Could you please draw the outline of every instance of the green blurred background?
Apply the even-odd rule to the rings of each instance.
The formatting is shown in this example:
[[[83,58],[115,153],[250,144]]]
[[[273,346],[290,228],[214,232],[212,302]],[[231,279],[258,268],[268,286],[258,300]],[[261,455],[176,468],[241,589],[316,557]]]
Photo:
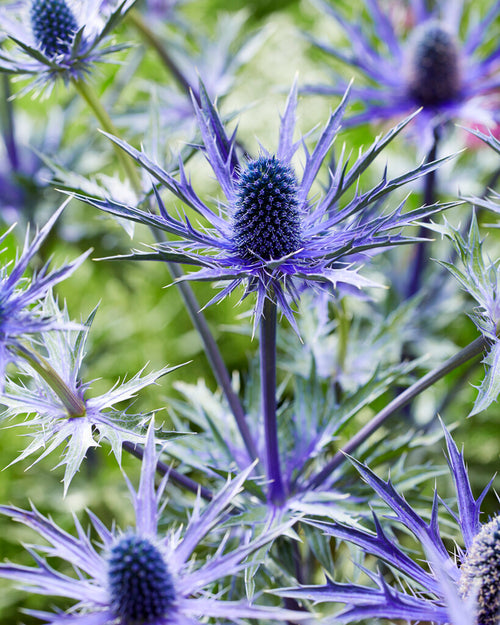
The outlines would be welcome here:
[[[160,381],[159,385],[140,394],[135,405],[140,410],[158,410],[158,417],[169,423],[168,398],[175,395],[175,380],[194,382],[204,376],[213,389],[215,382],[204,355],[200,341],[191,324],[165,266],[157,263],[139,264],[88,260],[76,273],[56,290],[60,299],[66,301],[72,318],[80,321],[100,302],[90,337],[84,377],[96,381],[92,388],[95,393],[109,389],[118,379],[136,372],[149,362],[148,370],[189,362]],[[266,28],[267,37],[251,62],[238,73],[235,86],[220,104],[223,113],[242,112],[238,115],[239,135],[248,149],[257,153],[259,140],[267,147],[276,146],[279,120],[287,92],[297,72],[301,83],[327,80],[320,53],[314,51],[299,30],[342,42],[342,33],[307,2],[295,0],[251,1],[193,0],[179,10],[184,18],[205,32],[214,32],[217,20],[227,11],[243,11],[247,18],[245,32]],[[57,523],[71,532],[73,511],[85,523],[84,510],[89,507],[109,525],[115,520],[121,528],[133,523],[126,486],[106,446],[92,452],[73,482],[67,497],[62,500],[62,469],[55,469],[53,456],[30,467],[28,461],[9,466],[24,446],[22,422],[7,423],[1,434],[0,503],[28,507],[30,500],[40,511],[53,516]],[[466,456],[477,495],[498,468],[500,442],[497,405],[467,421],[466,417],[476,394],[472,386],[481,380],[482,364],[470,370],[464,367],[418,399],[418,413],[424,422],[433,418],[444,394],[458,384],[442,416],[447,424],[456,423],[455,438],[459,445],[466,441]],[[111,219],[72,200],[43,250],[39,262],[52,256],[55,266],[78,255],[81,251],[93,246],[92,259],[129,251],[132,242],[124,230]],[[81,174],[95,171],[101,159],[103,172],[114,173],[107,141],[97,133],[98,124],[68,89],[59,85],[51,96],[41,102],[25,96],[14,101],[16,112],[27,126],[41,130],[55,107],[76,112],[65,134],[61,151],[70,153],[75,143],[88,150],[88,157],[78,160]],[[238,371],[243,379],[258,343],[249,336],[251,301],[239,302],[239,293],[205,312],[230,371]],[[458,192],[447,180],[460,179],[462,193],[478,193],[497,165],[493,152],[480,147],[459,157],[448,169],[442,184],[445,200]],[[118,120],[127,113],[127,107],[151,97],[147,80],[168,84],[173,80],[160,66],[153,50],[145,51],[138,70],[114,104],[113,112]],[[47,608],[57,602],[13,590],[11,584],[0,580],[0,612],[3,624],[40,622],[20,613],[20,608]],[[463,297],[464,311],[456,310],[442,320],[446,354],[453,346],[464,346],[478,335],[465,313],[471,304]],[[35,537],[21,527],[0,518],[0,558],[30,564],[30,558],[19,546],[20,541],[31,542]],[[298,128],[303,133],[324,122],[337,102],[317,97],[300,98]],[[401,137],[378,162],[378,173],[387,161],[397,172],[413,166],[421,156]],[[196,187],[209,197],[218,191],[201,158],[195,157],[189,166]],[[353,151],[368,144],[380,128],[363,127],[343,133],[338,145],[345,140]],[[100,66],[93,80],[104,95],[122,67],[115,65]],[[37,218],[41,224],[63,198],[55,192],[46,190]],[[8,240],[4,258],[13,257],[23,235],[21,223]],[[160,137],[167,159],[184,145],[181,138]],[[117,38],[141,45],[131,24],[122,24]],[[202,305],[214,295],[213,286],[196,283],[195,292]],[[463,147],[464,132],[456,131],[442,150],[450,152]],[[418,454],[444,464],[441,442]],[[126,456],[122,465],[129,475],[138,476],[138,461]],[[151,235],[137,226],[133,245],[151,241]],[[465,218],[466,209],[460,209],[448,217],[454,224]],[[498,503],[493,496],[485,504],[491,514]],[[490,236],[492,253],[499,249],[494,231]],[[419,187],[415,184],[416,196],[410,201],[417,205]],[[141,137],[125,136],[138,145]],[[483,221],[496,221],[490,216],[483,216]],[[120,56],[125,64],[128,51]],[[465,370],[467,377],[459,382]]]

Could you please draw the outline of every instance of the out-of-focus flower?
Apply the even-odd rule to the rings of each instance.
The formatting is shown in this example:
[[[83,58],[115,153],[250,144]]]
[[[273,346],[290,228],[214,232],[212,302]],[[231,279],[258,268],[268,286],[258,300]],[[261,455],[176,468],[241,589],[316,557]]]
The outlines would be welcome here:
[[[45,353],[46,357],[32,353],[18,363],[20,372],[30,381],[22,382],[7,379],[1,401],[6,408],[2,415],[2,419],[28,414],[28,419],[22,423],[23,429],[28,428],[26,434],[33,439],[14,462],[20,461],[34,454],[41,453],[37,461],[51,453],[65,441],[66,446],[59,465],[65,465],[64,487],[65,493],[90,447],[98,446],[101,440],[108,440],[119,465],[121,461],[123,442],[139,443],[144,441],[142,426],[149,416],[144,414],[135,415],[114,406],[119,403],[134,398],[139,390],[154,383],[162,376],[176,368],[166,368],[142,376],[142,370],[129,380],[118,383],[103,395],[88,397],[90,385],[80,379],[80,370],[85,354],[85,347],[89,328],[94,316],[95,310],[87,321],[84,328],[78,332],[72,329],[43,334],[38,351]],[[50,319],[59,319],[59,326],[69,326],[67,310],[59,311],[53,299],[48,297],[43,308]]]
[[[84,260],[88,255],[89,251],[74,261],[65,265],[59,269],[49,271],[49,262],[32,275],[31,279],[24,276],[30,262],[38,252],[45,238],[64,208],[64,204],[29,243],[29,229],[26,235],[23,251],[11,268],[9,262],[0,268],[0,377],[2,388],[6,364],[16,358],[15,351],[19,345],[22,338],[35,333],[42,333],[53,329],[62,328],[61,320],[47,317],[44,313],[41,301],[50,291],[53,286],[68,277]],[[9,231],[0,237],[0,242],[4,240]]]
[[[341,156],[323,195],[311,197],[311,187],[340,127],[345,100],[330,117],[311,154],[302,142],[293,140],[296,104],[296,89],[294,85],[282,117],[277,152],[273,153],[263,148],[256,158],[240,158],[237,153],[236,132],[229,137],[217,112],[204,89],[200,89],[201,106],[193,99],[203,143],[202,150],[213,170],[225,197],[214,212],[199,196],[188,179],[181,161],[178,179],[165,171],[147,156],[117,138],[110,137],[164,186],[200,215],[205,222],[197,230],[188,218],[176,219],[168,213],[160,195],[155,188],[160,214],[151,213],[107,199],[76,196],[109,213],[139,222],[175,235],[180,240],[159,244],[152,253],[135,253],[129,257],[141,260],[168,260],[200,267],[199,271],[186,275],[185,279],[223,281],[230,283],[210,303],[219,301],[241,284],[245,285],[245,294],[256,292],[255,321],[259,323],[266,298],[274,299],[292,325],[296,328],[291,304],[299,299],[300,291],[304,286],[348,284],[356,289],[377,284],[358,274],[359,266],[352,266],[375,251],[416,240],[399,232],[401,228],[414,222],[416,218],[441,210],[437,205],[402,213],[403,203],[391,212],[380,214],[378,201],[391,191],[435,168],[438,162],[424,164],[390,181],[385,174],[377,186],[366,192],[356,191],[353,198],[341,209],[338,204],[340,198],[382,150],[402,129],[408,121],[403,122],[361,154],[348,171]],[[292,160],[301,142],[305,149],[304,170],[300,179],[296,175]]]
[[[82,154],[81,146],[74,142],[70,150],[62,148],[62,140],[68,117],[68,111],[62,111],[56,107],[52,107],[42,128],[16,106],[17,101],[13,99],[9,75],[3,74],[0,78],[0,127],[1,131],[0,152],[0,218],[3,223],[10,224],[16,222],[24,225],[28,223],[38,223],[42,207],[46,203],[51,215],[53,211],[53,202],[47,201],[46,192],[49,182],[49,170],[39,154],[50,155],[56,154],[68,164],[75,165],[75,159]]]
[[[155,488],[155,471],[158,458],[154,443],[154,431],[151,424],[148,434],[139,487],[137,492],[128,480],[136,518],[136,526],[123,532],[114,527],[110,532],[95,515],[89,512],[93,530],[99,538],[99,548],[95,547],[88,534],[75,518],[77,536],[70,535],[35,509],[28,511],[2,505],[0,512],[36,531],[49,545],[30,547],[37,566],[30,567],[7,563],[0,564],[0,576],[17,581],[34,593],[65,597],[76,601],[71,610],[64,614],[35,611],[28,612],[49,624],[74,623],[85,625],[193,625],[211,617],[216,622],[238,622],[242,619],[289,620],[294,621],[310,617],[308,613],[255,604],[244,600],[232,601],[223,599],[223,581],[261,560],[258,551],[290,527],[291,522],[274,523],[243,534],[236,547],[231,547],[226,537],[221,539],[219,546],[209,557],[196,559],[196,550],[199,544],[227,518],[226,512],[237,496],[249,472],[245,471],[227,483],[204,509],[198,497],[186,527],[173,527],[164,534],[159,533],[158,526],[163,506],[161,501],[168,476]],[[72,568],[77,574],[59,573],[46,559],[57,558],[65,562],[65,570]]]
[[[346,33],[350,44],[350,50],[342,50],[330,44],[312,40],[316,46],[365,75],[372,84],[353,88],[353,97],[364,107],[364,111],[345,121],[351,125],[398,117],[418,108],[424,108],[417,119],[414,135],[425,152],[430,148],[435,128],[452,119],[458,119],[490,125],[499,120],[498,108],[500,81],[500,44],[489,37],[488,30],[499,14],[500,3],[495,1],[482,20],[476,23],[471,14],[467,26],[464,3],[453,0],[433,3],[433,10],[426,9],[426,3],[419,0],[410,0],[407,9],[411,27],[407,29],[391,21],[387,8],[382,0],[367,0],[363,3],[368,13],[360,15],[358,23],[349,22],[331,1],[314,0],[322,12],[333,17]],[[326,94],[341,94],[345,88],[343,79],[339,78],[333,85],[306,85],[304,92]],[[481,50],[490,43],[494,43],[485,52]],[[398,33],[398,25],[406,32]]]
[[[147,133],[151,126],[152,112],[169,134],[181,132],[190,138],[194,135],[196,128],[196,118],[194,114],[191,98],[192,93],[200,101],[199,88],[200,77],[209,96],[213,100],[226,96],[233,88],[238,71],[252,58],[268,36],[269,29],[261,28],[256,32],[246,33],[248,26],[245,13],[223,14],[217,20],[213,31],[209,34],[188,24],[166,30],[164,22],[148,20],[146,16],[140,17],[135,9],[130,14],[131,20],[144,35],[144,29],[155,28],[154,33],[161,48],[159,52],[161,59],[172,76],[174,84],[162,84],[155,85],[157,112],[152,104],[150,96],[151,85],[149,85],[148,98],[145,104],[140,104],[118,118],[118,123],[126,124],[136,132]]]
[[[21,0],[3,7],[0,11],[0,27],[16,45],[16,50],[0,49],[0,70],[8,73],[33,76],[33,80],[26,89],[50,90],[58,77],[65,81],[82,79],[88,74],[95,63],[103,61],[111,54],[123,48],[123,45],[110,45],[108,38],[114,28],[136,0],[122,0],[116,1],[104,11],[100,9],[105,0],[89,0],[85,2],[72,2],[72,0]]]
[[[491,481],[477,500],[473,496],[463,456],[459,451],[450,434],[445,430],[449,465],[456,491],[457,513],[444,503],[446,509],[456,523],[463,538],[463,547],[457,545],[454,553],[448,551],[440,533],[438,518],[439,497],[435,491],[431,516],[428,522],[421,517],[396,490],[390,481],[385,482],[364,465],[353,460],[361,476],[394,513],[389,519],[400,524],[420,542],[429,562],[412,559],[397,541],[396,535],[384,529],[378,516],[373,514],[374,532],[337,523],[311,522],[328,536],[353,543],[387,564],[401,582],[398,587],[387,583],[381,571],[376,574],[363,567],[362,571],[374,582],[373,586],[330,581],[324,586],[309,586],[296,589],[284,589],[277,592],[281,595],[309,600],[319,603],[329,602],[344,603],[347,607],[331,622],[349,622],[361,619],[383,618],[460,625],[493,625],[497,623],[500,601],[498,590],[500,579],[500,515],[484,525],[479,520],[481,503],[489,488]]]

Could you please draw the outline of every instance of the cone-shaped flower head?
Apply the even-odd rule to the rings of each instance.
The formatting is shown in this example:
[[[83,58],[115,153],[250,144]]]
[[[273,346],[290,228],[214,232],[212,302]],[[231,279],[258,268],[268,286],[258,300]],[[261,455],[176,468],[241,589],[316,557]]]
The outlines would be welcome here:
[[[111,602],[112,609],[116,615],[120,617],[122,625],[148,624],[153,623],[156,619],[169,613],[175,601],[175,591],[172,577],[160,551],[149,539],[130,532],[120,538],[111,548],[108,564],[108,572]]]
[[[162,169],[150,158],[117,138],[111,137],[160,183],[201,216],[206,223],[197,228],[188,217],[177,219],[169,213],[157,188],[158,216],[107,198],[103,199],[79,195],[80,199],[112,214],[140,222],[175,235],[177,240],[158,245],[153,253],[138,253],[130,256],[141,260],[174,260],[199,267],[199,271],[187,275],[184,279],[224,281],[229,283],[210,303],[217,302],[243,283],[245,294],[256,292],[255,322],[259,324],[266,298],[272,298],[295,329],[293,307],[305,285],[317,289],[321,285],[349,284],[352,289],[378,285],[359,275],[356,263],[387,246],[397,245],[411,240],[397,230],[429,211],[441,210],[435,206],[402,213],[403,204],[387,214],[380,214],[374,204],[392,190],[436,167],[437,163],[423,165],[393,180],[384,179],[374,188],[362,194],[358,188],[353,199],[341,207],[340,198],[382,150],[402,129],[409,120],[405,120],[383,137],[378,139],[348,168],[341,155],[322,196],[311,191],[317,175],[339,131],[346,98],[331,115],[311,153],[302,141],[293,140],[297,99],[296,85],[292,86],[281,122],[277,149],[268,151],[263,146],[256,158],[240,158],[235,133],[228,136],[218,112],[201,83],[199,102],[194,98],[194,106],[203,142],[202,152],[209,162],[224,194],[216,210],[211,209],[194,189],[180,161],[178,178]],[[300,144],[305,149],[304,168],[300,177],[293,161]]]
[[[234,238],[236,246],[241,256],[250,260],[258,258],[266,260],[277,259],[297,251],[301,246],[301,222],[298,208],[297,185],[295,175],[288,163],[282,162],[274,156],[262,156],[250,162],[242,172],[236,185],[236,208],[233,219]]]
[[[205,505],[197,497],[185,527],[171,526],[165,533],[158,530],[164,508],[162,501],[168,475],[155,487],[155,478],[158,456],[155,447],[154,424],[150,423],[142,463],[139,486],[136,490],[127,478],[136,518],[135,527],[123,532],[114,526],[110,531],[91,511],[89,515],[99,541],[97,546],[75,517],[76,535],[66,532],[35,509],[27,510],[0,505],[0,512],[36,531],[44,541],[44,545],[29,548],[35,560],[35,566],[26,566],[5,562],[0,563],[0,577],[14,580],[34,593],[64,597],[75,602],[62,618],[60,612],[30,611],[31,615],[51,624],[79,625],[195,625],[199,623],[240,623],[244,619],[285,622],[310,619],[309,613],[250,603],[246,600],[225,600],[223,589],[228,578],[261,561],[263,548],[279,536],[290,529],[296,519],[279,522],[268,519],[261,526],[243,533],[240,541],[230,543],[224,537],[228,508],[233,504],[253,468],[249,468],[230,481]],[[64,573],[58,571],[52,563],[57,559],[64,561]],[[202,557],[198,552],[199,546],[203,548]]]
[[[415,30],[409,44],[407,73],[407,86],[409,94],[422,106],[434,107],[451,102],[458,97],[461,91],[461,75],[459,51],[454,35],[438,22],[431,21],[421,25]]]
[[[314,44],[336,59],[362,72],[370,83],[366,85],[357,85],[352,89],[353,97],[365,109],[345,120],[347,126],[399,117],[422,106],[424,111],[416,118],[413,136],[424,153],[431,147],[435,129],[449,121],[458,119],[479,124],[494,124],[500,120],[497,91],[500,86],[500,44],[489,31],[498,14],[500,3],[496,0],[479,20],[478,13],[466,8],[469,3],[450,0],[428,3],[417,0],[409,0],[401,11],[388,12],[382,0],[364,0],[365,12],[355,11],[361,23],[354,23],[340,10],[334,0],[314,0],[324,15],[330,15],[344,29],[348,42],[348,48],[342,50],[337,41],[331,42],[313,40]],[[339,76],[335,84],[306,85],[303,92],[326,95],[341,94],[345,88],[345,80]],[[398,21],[403,13],[405,18]]]
[[[476,625],[497,625],[500,611],[500,515],[484,525],[474,539],[467,553],[461,568],[460,587],[462,593],[466,598],[471,597],[476,600],[477,610],[477,616]]]
[[[76,20],[70,8],[64,0],[33,0],[30,10],[31,23],[35,39],[42,50],[48,57],[52,57],[58,54],[68,52],[70,46],[78,27]]]

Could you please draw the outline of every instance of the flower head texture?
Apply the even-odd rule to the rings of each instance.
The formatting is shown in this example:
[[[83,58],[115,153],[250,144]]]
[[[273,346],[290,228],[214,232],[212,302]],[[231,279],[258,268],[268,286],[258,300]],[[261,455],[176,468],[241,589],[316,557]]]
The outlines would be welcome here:
[[[376,141],[349,168],[341,156],[323,195],[311,197],[311,189],[319,170],[337,135],[346,100],[331,115],[311,154],[303,142],[293,140],[297,94],[295,85],[291,90],[281,121],[277,151],[272,153],[263,148],[257,157],[238,157],[236,134],[228,135],[216,109],[201,86],[200,91],[201,105],[193,98],[203,145],[201,149],[213,170],[224,196],[219,202],[217,210],[211,209],[193,188],[180,161],[178,179],[161,168],[145,155],[118,139],[112,138],[159,182],[199,215],[204,222],[197,229],[188,217],[177,219],[168,212],[159,191],[155,188],[160,214],[156,215],[109,199],[78,197],[105,211],[175,235],[180,240],[159,244],[152,253],[135,253],[130,258],[145,260],[171,260],[200,268],[184,277],[193,280],[226,281],[227,285],[210,303],[219,301],[240,285],[245,285],[245,294],[256,292],[255,321],[259,323],[266,298],[273,298],[291,324],[296,328],[292,308],[304,287],[345,284],[358,289],[376,284],[359,274],[359,263],[377,250],[415,240],[400,233],[400,229],[426,214],[440,210],[436,205],[402,213],[404,203],[393,210],[381,215],[378,202],[394,189],[437,167],[437,162],[422,165],[396,179],[388,180],[386,172],[378,185],[365,193],[357,189],[352,199],[342,208],[338,201],[379,153],[403,128],[407,120]],[[305,151],[305,163],[301,176],[296,170],[293,159],[302,142]]]
[[[105,0],[89,0],[85,2],[74,2],[70,0],[24,0],[3,7],[0,11],[0,25],[19,50],[10,51],[3,49],[0,53],[0,69],[8,73],[33,76],[33,80],[28,89],[50,89],[57,78],[61,78],[65,82],[82,79],[89,73],[94,64],[105,60],[108,55],[119,50],[121,46],[111,45],[107,40],[112,30],[136,0],[116,0],[111,4]]]
[[[367,467],[353,460],[361,476],[393,512],[389,519],[403,526],[421,545],[429,562],[411,558],[393,535],[383,528],[381,520],[373,513],[374,532],[342,525],[311,521],[329,536],[353,543],[386,563],[401,581],[400,587],[389,586],[381,572],[376,574],[363,567],[362,571],[374,582],[372,586],[329,581],[326,586],[286,589],[278,593],[287,596],[307,598],[315,602],[333,602],[344,603],[348,606],[338,617],[340,623],[373,618],[400,619],[411,622],[422,621],[441,623],[488,625],[496,623],[500,606],[498,587],[500,560],[500,515],[484,525],[479,520],[481,503],[489,488],[491,481],[477,500],[473,496],[463,456],[445,428],[449,467],[455,485],[457,512],[442,503],[462,534],[463,544],[456,546],[456,554],[448,552],[441,535],[439,524],[439,497],[435,491],[430,521],[425,521],[396,490],[390,481],[384,481]]]
[[[90,447],[99,445],[100,441],[107,439],[117,460],[121,463],[122,443],[126,441],[137,443],[144,441],[144,435],[139,428],[149,417],[144,414],[133,414],[114,406],[120,402],[132,399],[142,389],[156,382],[159,378],[175,368],[166,368],[144,375],[142,370],[127,381],[119,382],[103,395],[88,397],[90,385],[81,380],[80,371],[85,355],[85,347],[89,328],[94,316],[94,311],[81,331],[69,329],[44,334],[41,340],[46,357],[36,354],[27,354],[28,358],[19,362],[19,370],[30,381],[22,382],[7,379],[1,401],[5,407],[2,419],[28,414],[28,419],[21,424],[33,441],[18,455],[17,462],[40,452],[39,460],[52,452],[65,442],[66,446],[59,464],[65,466],[64,487],[65,493]],[[62,328],[69,325],[67,310],[59,311],[53,299],[49,297],[45,303],[45,309],[54,320],[59,317]]]
[[[41,301],[50,291],[53,286],[68,277],[83,261],[87,257],[88,253],[82,255],[76,260],[63,266],[59,269],[49,270],[48,262],[28,279],[25,275],[29,264],[38,252],[45,239],[64,207],[63,205],[36,235],[31,241],[27,230],[23,251],[11,267],[9,263],[2,265],[0,272],[0,378],[2,386],[5,373],[5,368],[8,362],[16,359],[15,352],[21,339],[26,338],[33,334],[63,327],[60,320],[48,317],[43,313]],[[0,241],[5,239],[8,232],[1,236]]]
[[[347,125],[395,118],[422,107],[422,112],[416,120],[415,137],[426,152],[431,147],[434,130],[445,122],[455,119],[491,124],[498,120],[498,95],[494,93],[500,85],[500,46],[497,41],[485,52],[482,47],[489,44],[491,37],[489,30],[499,11],[500,5],[496,0],[482,20],[475,22],[472,16],[467,20],[466,5],[471,3],[458,3],[454,0],[433,3],[433,9],[429,9],[419,0],[412,0],[403,7],[409,28],[392,21],[381,0],[366,0],[363,4],[367,13],[360,17],[358,23],[349,22],[331,1],[315,0],[321,11],[335,20],[349,38],[350,50],[341,50],[336,46],[313,40],[316,46],[364,75],[371,85],[355,87],[352,96],[363,105],[364,111],[346,120]],[[310,93],[333,94],[342,93],[344,82],[340,79],[335,85],[309,85],[303,90]],[[401,12],[393,11],[401,18]]]
[[[36,531],[49,545],[30,547],[36,566],[29,567],[6,563],[0,564],[0,576],[17,581],[34,593],[64,597],[75,600],[73,608],[65,614],[29,611],[35,616],[50,624],[73,623],[84,625],[193,625],[211,617],[216,622],[239,622],[243,619],[294,620],[307,617],[308,613],[258,605],[245,600],[235,601],[223,600],[219,582],[237,573],[258,559],[254,554],[290,526],[290,522],[270,525],[255,536],[243,537],[235,547],[230,547],[224,537],[210,556],[197,560],[196,548],[224,519],[224,514],[235,499],[248,475],[248,470],[228,482],[204,508],[197,498],[186,528],[172,527],[163,535],[158,527],[163,506],[161,501],[168,476],[155,488],[155,470],[158,458],[154,442],[154,428],[149,427],[139,487],[136,491],[128,479],[136,520],[135,527],[122,532],[116,528],[110,530],[89,511],[93,529],[99,538],[98,548],[91,542],[89,535],[75,518],[76,536],[67,533],[35,509],[27,511],[12,507],[0,506],[2,513]],[[46,559],[61,559],[75,574],[59,573]],[[214,595],[210,589],[217,586]]]

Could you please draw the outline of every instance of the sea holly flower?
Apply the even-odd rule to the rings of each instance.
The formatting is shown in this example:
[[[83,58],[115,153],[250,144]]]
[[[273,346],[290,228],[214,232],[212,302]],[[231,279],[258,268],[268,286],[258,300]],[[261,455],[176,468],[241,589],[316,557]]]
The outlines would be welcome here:
[[[37,353],[28,352],[18,364],[19,371],[29,382],[7,379],[1,401],[5,408],[1,418],[11,418],[20,415],[30,415],[21,425],[32,440],[14,462],[20,461],[35,454],[40,454],[36,462],[51,453],[62,444],[67,443],[58,466],[65,465],[64,486],[65,493],[84,459],[88,449],[99,445],[102,440],[107,440],[119,464],[122,456],[122,444],[127,441],[134,443],[144,442],[143,425],[150,415],[133,413],[114,407],[119,403],[134,398],[139,391],[156,382],[159,378],[177,367],[166,368],[143,375],[143,369],[127,381],[117,382],[109,391],[97,396],[88,396],[91,384],[82,381],[79,373],[83,363],[88,332],[96,311],[95,309],[80,331],[69,329],[44,334],[40,339],[41,345],[37,345]],[[59,327],[69,327],[68,310],[59,311],[53,298],[48,297],[44,308],[54,320],[59,317]]]
[[[362,566],[362,572],[367,574],[374,585],[353,584],[330,581],[324,586],[308,586],[277,591],[279,595],[310,600],[315,603],[333,602],[346,604],[346,609],[335,617],[335,622],[348,622],[373,618],[400,619],[411,622],[424,621],[435,623],[494,625],[497,621],[500,604],[500,595],[498,591],[500,564],[500,515],[482,525],[479,518],[481,504],[490,487],[491,481],[476,500],[473,495],[463,456],[450,435],[445,429],[449,468],[455,486],[457,511],[442,502],[461,534],[463,542],[450,553],[440,533],[439,520],[440,498],[435,490],[430,521],[424,520],[397,491],[390,480],[385,482],[365,465],[352,460],[360,475],[394,513],[387,519],[401,525],[421,544],[428,562],[410,557],[395,535],[387,530],[377,515],[373,514],[374,531],[350,527],[337,523],[309,521],[328,536],[357,545],[367,554],[371,554],[389,566],[397,579],[401,575],[401,585],[389,585],[381,572],[374,573]]]
[[[184,279],[224,281],[229,283],[210,303],[218,302],[240,285],[245,285],[245,294],[256,292],[255,321],[259,323],[266,299],[274,300],[291,324],[296,328],[292,308],[304,287],[345,284],[356,289],[375,285],[373,281],[359,274],[359,261],[384,248],[414,241],[413,237],[400,234],[401,228],[414,222],[416,218],[441,210],[439,206],[426,207],[402,213],[404,202],[395,209],[384,214],[378,212],[379,203],[389,192],[435,168],[439,161],[424,164],[390,181],[385,172],[379,184],[363,194],[359,189],[343,208],[339,207],[339,200],[375,158],[410,120],[405,120],[383,137],[378,138],[349,168],[341,156],[323,195],[311,197],[311,189],[323,161],[332,146],[340,126],[346,100],[331,115],[311,154],[303,142],[293,140],[297,94],[296,85],[292,87],[281,122],[277,152],[267,151],[264,147],[256,157],[239,157],[235,132],[229,137],[215,108],[201,85],[200,90],[201,104],[193,100],[203,144],[201,149],[213,170],[224,195],[216,211],[212,210],[195,191],[180,161],[178,178],[165,171],[146,155],[117,138],[110,137],[130,155],[160,183],[208,222],[209,226],[196,228],[188,218],[178,219],[169,214],[158,190],[154,189],[159,208],[159,215],[108,199],[76,196],[100,209],[175,235],[179,240],[158,244],[152,252],[134,253],[129,258],[143,260],[174,261],[201,268],[196,272],[188,274]],[[298,176],[292,160],[302,142],[306,160],[302,175]]]
[[[106,0],[90,0],[83,2],[73,2],[69,0],[23,0],[3,7],[0,11],[0,27],[16,45],[20,49],[12,51],[4,49],[0,50],[0,71],[22,75],[31,75],[34,79],[27,89],[51,89],[56,79],[60,78],[65,82],[82,79],[88,74],[95,63],[106,60],[109,55],[121,49],[122,45],[111,45],[107,39],[117,24],[131,7],[136,0],[126,0],[114,1],[110,7]]]
[[[71,610],[64,614],[30,610],[29,614],[51,624],[74,623],[85,625],[133,625],[184,625],[205,622],[206,617],[218,622],[239,622],[243,619],[259,619],[295,622],[310,617],[309,613],[256,604],[246,600],[223,600],[223,580],[235,575],[263,558],[258,552],[291,526],[292,521],[272,523],[245,534],[235,546],[222,535],[217,549],[207,557],[197,558],[197,547],[222,524],[249,474],[248,470],[229,480],[204,508],[198,496],[186,527],[171,527],[164,533],[159,527],[164,506],[162,498],[169,475],[155,489],[155,473],[158,457],[155,447],[152,422],[148,431],[139,487],[136,491],[127,478],[136,519],[135,527],[122,531],[115,527],[109,530],[93,513],[89,512],[93,530],[99,538],[99,547],[95,545],[75,517],[76,536],[66,532],[34,508],[28,511],[13,507],[1,506],[0,512],[36,531],[49,545],[29,548],[37,565],[29,567],[8,563],[0,563],[0,576],[17,581],[33,593],[65,597],[75,601]],[[63,560],[65,570],[74,569],[75,575],[60,572],[51,564],[55,558]]]
[[[494,92],[500,85],[500,45],[489,36],[489,30],[498,14],[500,3],[496,0],[482,19],[476,22],[471,14],[466,25],[465,4],[449,0],[433,3],[433,9],[428,9],[425,2],[411,0],[405,8],[411,27],[405,32],[402,24],[393,23],[380,0],[367,0],[363,3],[367,12],[359,15],[356,23],[350,22],[332,2],[314,0],[322,13],[331,17],[339,24],[349,38],[350,50],[341,50],[339,46],[313,40],[314,44],[328,54],[364,74],[371,84],[353,87],[353,98],[363,105],[364,110],[345,121],[350,125],[396,118],[420,107],[423,112],[417,117],[414,135],[425,153],[432,144],[434,130],[447,121],[458,119],[491,125],[498,121],[498,97]],[[307,85],[302,91],[327,95],[341,94],[345,87],[340,77],[333,85]],[[482,47],[492,43],[485,51]]]
[[[47,317],[44,313],[41,301],[50,291],[53,286],[66,278],[85,260],[89,252],[83,254],[74,261],[65,265],[59,269],[49,270],[50,262],[45,264],[29,278],[25,276],[28,266],[40,249],[46,237],[65,206],[63,204],[30,242],[29,228],[26,233],[23,251],[13,264],[6,262],[0,269],[0,382],[2,387],[7,363],[18,359],[17,351],[22,341],[32,335],[63,327],[61,320]],[[0,242],[4,241],[10,230],[0,236]]]

